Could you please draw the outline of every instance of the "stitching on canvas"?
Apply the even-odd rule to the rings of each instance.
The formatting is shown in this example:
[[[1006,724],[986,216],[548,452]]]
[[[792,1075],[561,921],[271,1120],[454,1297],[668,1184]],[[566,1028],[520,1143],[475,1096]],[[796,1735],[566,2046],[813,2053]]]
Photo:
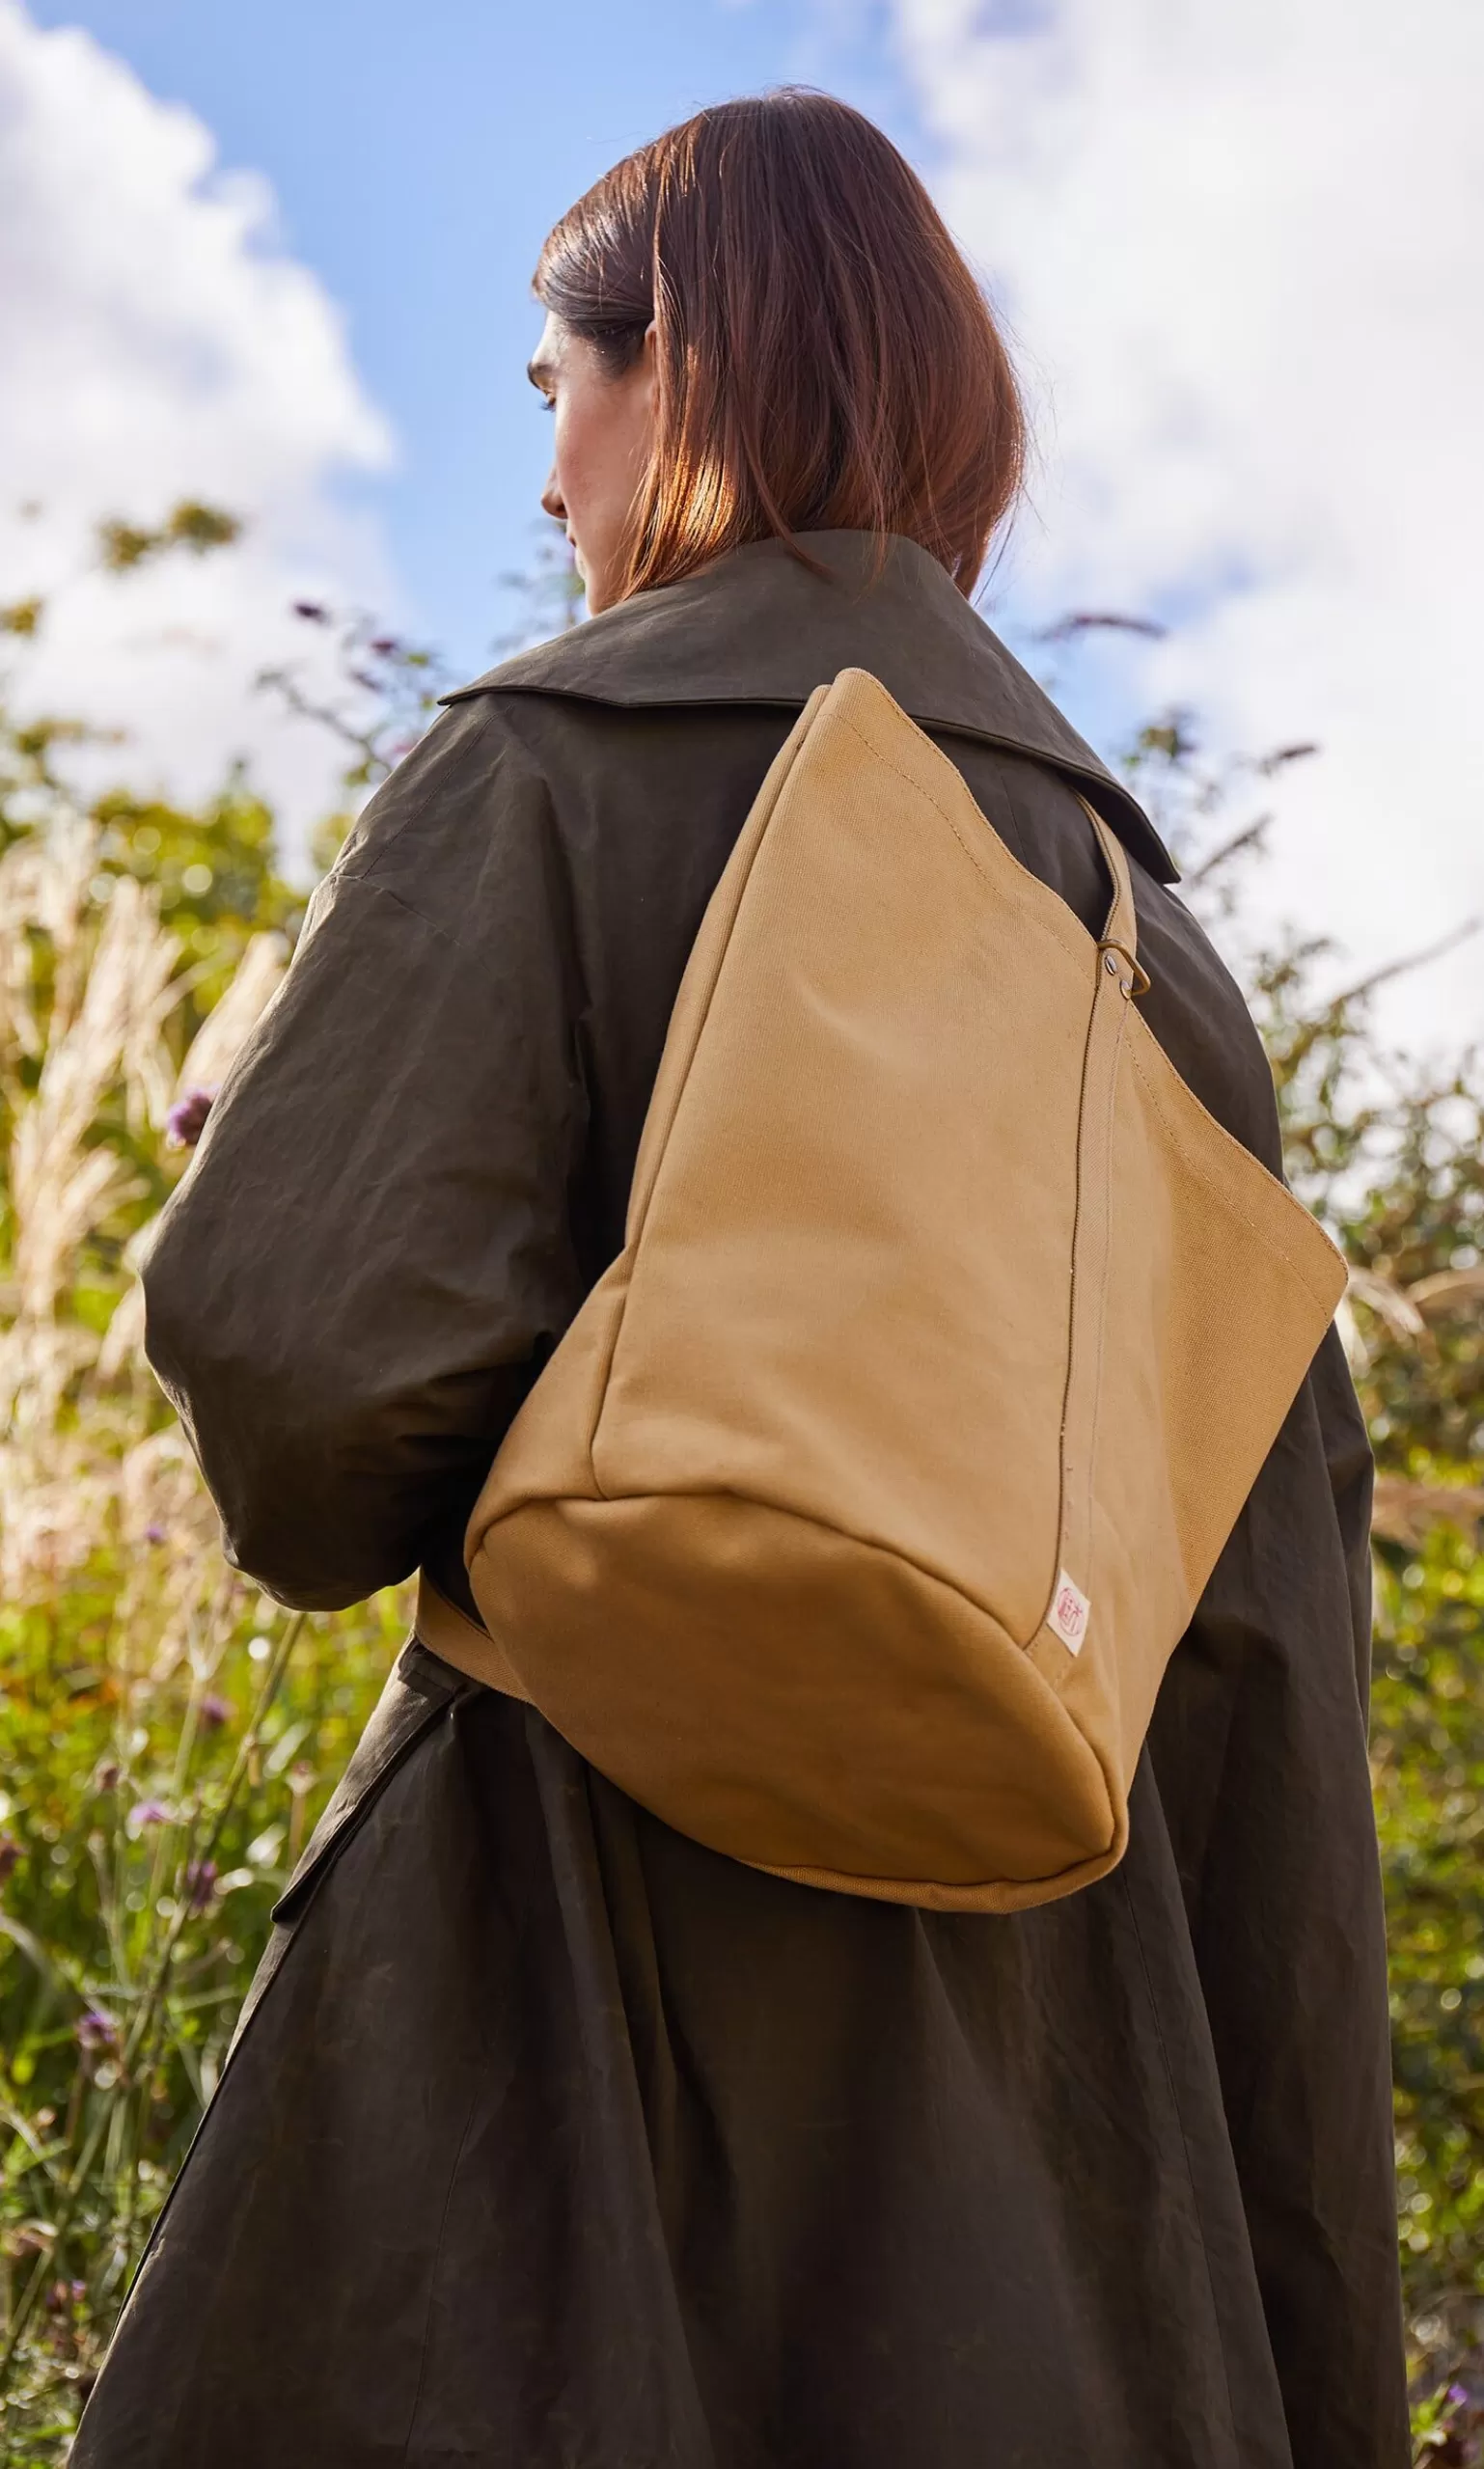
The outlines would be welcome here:
[[[1109,1061],[1107,1101],[1102,1142],[1103,1258],[1098,1305],[1096,1360],[1092,1396],[1092,1409],[1087,1437],[1084,1548],[1089,1564],[1084,1582],[1091,1584],[1092,1513],[1097,1433],[1099,1425],[1108,1315],[1107,1305],[1113,1248],[1113,1180],[1111,1168],[1119,1062],[1125,1046],[1126,1008],[1121,1010],[1114,1028],[1113,1052]],[[1109,1001],[1123,999],[1110,994]]]

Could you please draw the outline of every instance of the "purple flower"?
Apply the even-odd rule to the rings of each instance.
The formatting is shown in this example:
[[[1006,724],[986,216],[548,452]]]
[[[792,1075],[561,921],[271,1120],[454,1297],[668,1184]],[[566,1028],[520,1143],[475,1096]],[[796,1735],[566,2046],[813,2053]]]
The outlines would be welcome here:
[[[218,1692],[208,1691],[202,1698],[198,1712],[200,1727],[206,1732],[217,1730],[230,1721],[235,1711],[234,1703]]]
[[[215,1088],[195,1087],[189,1090],[169,1109],[166,1121],[167,1142],[172,1147],[194,1147],[200,1140],[217,1092]]]
[[[322,604],[306,599],[293,601],[292,606],[292,613],[303,620],[318,623],[328,622],[328,612]]]
[[[89,2007],[78,2018],[74,2028],[79,2047],[88,2055],[98,2055],[116,2050],[119,2045],[119,2028],[114,2018],[100,2008]]]
[[[7,1833],[0,1836],[0,1886],[5,1883],[17,1866],[22,1855],[22,1847],[14,1837]]]
[[[1449,2403],[1456,2408],[1467,2404],[1470,2397],[1468,2388],[1456,2381],[1448,2386],[1446,2397]]]
[[[206,1858],[187,1862],[184,1879],[187,1907],[192,1914],[200,1914],[208,1909],[214,1898],[218,1874],[217,1865],[213,1859]]]
[[[166,1541],[166,1529],[157,1523],[151,1523],[145,1530],[145,1541],[151,1545],[158,1545]]]
[[[129,1811],[125,1823],[131,1836],[140,1832],[149,1826],[170,1823],[170,1812],[163,1803],[156,1799],[149,1799],[136,1804]]]

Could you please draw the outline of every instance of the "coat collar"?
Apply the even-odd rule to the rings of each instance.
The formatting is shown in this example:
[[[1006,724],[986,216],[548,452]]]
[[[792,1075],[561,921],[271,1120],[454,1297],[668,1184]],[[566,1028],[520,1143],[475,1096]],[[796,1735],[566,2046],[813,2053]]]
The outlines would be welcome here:
[[[915,720],[1039,757],[1069,778],[1110,822],[1134,856],[1162,883],[1177,880],[1176,868],[1142,810],[957,590],[944,569],[919,544],[893,536],[880,576],[870,581],[871,535],[829,531],[801,535],[801,545],[827,572],[811,573],[776,539],[749,544],[680,583],[642,593],[500,666],[442,700],[452,702],[493,691],[559,695],[616,705],[762,704],[800,708],[814,687],[851,665],[869,670]]]

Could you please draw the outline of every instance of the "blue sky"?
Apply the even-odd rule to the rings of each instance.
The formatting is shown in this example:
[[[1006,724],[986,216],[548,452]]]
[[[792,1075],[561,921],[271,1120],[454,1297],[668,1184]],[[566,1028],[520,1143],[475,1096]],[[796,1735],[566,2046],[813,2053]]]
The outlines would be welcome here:
[[[537,322],[528,276],[549,223],[616,158],[701,102],[793,78],[833,88],[876,116],[916,161],[995,294],[1026,378],[1037,445],[1031,490],[986,606],[1016,647],[1071,608],[1167,617],[1168,638],[1101,638],[1061,664],[1060,691],[1076,725],[1112,754],[1139,721],[1177,703],[1195,713],[1211,747],[1252,754],[1311,738],[1325,751],[1281,779],[1269,869],[1252,881],[1252,913],[1335,937],[1356,966],[1381,963],[1484,909],[1484,727],[1475,575],[1484,558],[1476,407],[1484,390],[1484,152],[1476,141],[1484,34],[1480,0],[1438,0],[1408,17],[1389,0],[686,0],[520,10],[462,0],[0,0],[0,590],[51,595],[20,693],[119,729],[132,777],[184,797],[206,794],[240,754],[301,837],[335,787],[327,745],[267,710],[256,674],[307,649],[289,606],[304,589],[372,606],[474,673],[517,618],[497,579],[534,558],[549,432],[522,370]],[[87,572],[89,529],[102,511],[151,519],[186,491],[241,507],[251,530],[233,559],[151,571],[125,593]],[[1478,945],[1386,998],[1404,1034],[1484,1036]]]
[[[464,671],[487,665],[491,640],[508,619],[496,578],[530,562],[548,442],[542,415],[522,372],[539,320],[528,293],[536,248],[553,221],[612,161],[704,101],[794,78],[830,83],[890,121],[901,143],[921,145],[902,83],[891,72],[881,23],[863,16],[835,42],[795,0],[646,0],[642,10],[572,0],[563,9],[471,0],[257,0],[248,8],[211,0],[32,0],[41,26],[81,25],[132,67],[157,98],[186,103],[216,135],[223,164],[264,173],[276,192],[285,247],[311,264],[348,316],[351,348],[363,380],[398,433],[398,467],[371,481],[413,617]]]

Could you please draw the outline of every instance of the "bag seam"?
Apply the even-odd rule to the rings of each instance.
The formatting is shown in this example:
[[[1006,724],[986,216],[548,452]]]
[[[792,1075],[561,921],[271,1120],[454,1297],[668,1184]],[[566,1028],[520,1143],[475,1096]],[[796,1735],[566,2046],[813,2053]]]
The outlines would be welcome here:
[[[1062,900],[1019,862],[991,819],[982,812],[965,782],[961,783],[985,830],[993,836],[1009,866],[1026,881],[1009,883],[1008,895],[1021,916],[1079,968],[1085,957],[1070,935],[1064,932],[1027,892],[1033,885],[1065,911],[1070,923],[1085,938],[1089,951],[1095,949],[1095,942]],[[842,711],[836,715],[874,758],[916,791],[942,820],[980,878],[998,892],[1001,888],[949,810],[927,786],[873,742],[848,714]],[[935,755],[940,755],[930,738],[924,740]],[[940,757],[952,770],[947,756]]]
[[[650,1501],[734,1501],[811,1527],[859,1549],[898,1562],[905,1568],[961,1601],[997,1627],[1012,1649],[1025,1660],[1062,1712],[1061,1692],[1029,1657],[1040,1627],[1023,1643],[1001,1615],[955,1581],[894,1544],[874,1540],[820,1515],[772,1499],[763,1493],[726,1486],[662,1488],[658,1486],[601,1495],[597,1501],[587,1495],[546,1495],[538,1499],[525,1498],[503,1513],[484,1532],[492,1535],[498,1526],[533,1508],[550,1509],[570,1503],[578,1507],[616,1506]],[[1079,1723],[1076,1728],[1102,1771],[1102,1763]]]
[[[1083,1579],[1090,1591],[1096,1456],[1106,1358],[1107,1308],[1113,1251],[1113,1179],[1112,1165],[1119,1066],[1125,1049],[1126,999],[1110,994],[1106,1001],[1119,1001],[1121,1008],[1114,1028],[1103,1134],[1102,1201],[1104,1224],[1103,1259],[1097,1308],[1096,1355],[1087,1442],[1084,1526],[1086,1566]],[[1095,993],[1089,1045],[1096,1027],[1097,997]]]
[[[1087,1515],[1086,1521],[1090,1545],[1090,1510],[1103,1368],[1106,1352],[1106,1306],[1112,1248],[1112,1185],[1111,1166],[1119,1057],[1125,1047],[1124,1025],[1120,1019],[1111,1069],[1103,1141],[1104,1165],[1102,1199],[1105,1222],[1104,1259],[1098,1305],[1098,1324],[1093,1384],[1093,1409],[1089,1432],[1086,1477]],[[1070,911],[1066,914],[1085,939],[1086,951],[1081,950],[1072,935],[1061,930],[1029,894],[1029,886],[1036,885],[1058,899],[1013,854],[996,826],[975,804],[987,831],[993,834],[1008,864],[1027,879],[1025,886],[1013,881],[1007,888],[1018,913],[1081,969],[1085,960],[1096,963],[1097,943]],[[1065,1469],[1066,1426],[1076,1375],[1077,1218],[1075,1212],[1069,1279],[1071,1303],[1068,1319],[1068,1350],[1059,1447],[1060,1495],[1055,1561],[1048,1603],[1054,1600],[1064,1557],[1067,1519]],[[926,785],[872,742],[846,712],[838,716],[873,758],[887,766],[936,811],[981,878],[995,892],[1002,890],[950,813]],[[1085,1067],[1096,1029],[1101,978],[1094,974],[1085,1052]],[[1047,1613],[1044,1609],[1027,1639],[1014,1641],[1027,1655],[1046,1627]],[[1117,908],[1120,889],[1116,874],[1113,874],[1113,913]]]
[[[797,1523],[809,1525],[870,1552],[894,1561],[969,1605],[994,1624],[1072,1730],[1095,1768],[1106,1797],[1112,1838],[1117,1837],[1119,1797],[1108,1761],[1088,1738],[1082,1724],[1063,1703],[1061,1691],[1032,1659],[1003,1619],[960,1586],[894,1546],[871,1541],[825,1519],[768,1499],[759,1495],[713,1487],[707,1490],[644,1491],[604,1496],[604,1505],[620,1505],[625,1501],[731,1499]],[[742,1863],[799,1882],[808,1883],[797,1864],[793,1870],[774,1864]],[[881,1883],[931,1884],[931,1880],[875,1879]],[[1000,1881],[980,1879],[968,1882],[966,1892]],[[553,1501],[521,1504],[551,1509]],[[1106,1851],[1086,1857],[1107,1858]],[[841,1871],[839,1876],[868,1875]],[[533,1698],[532,1703],[538,1714],[542,1711]],[[506,1514],[518,1517],[519,1508]],[[1030,1885],[1048,1882],[1031,1879]]]

